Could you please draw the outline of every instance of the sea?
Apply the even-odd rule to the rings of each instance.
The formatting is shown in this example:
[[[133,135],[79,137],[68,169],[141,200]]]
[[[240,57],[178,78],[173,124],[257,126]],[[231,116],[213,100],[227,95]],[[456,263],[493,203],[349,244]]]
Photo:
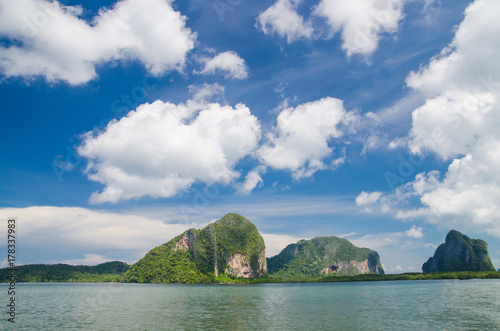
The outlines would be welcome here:
[[[374,282],[273,284],[231,285],[124,284],[52,283],[26,283],[16,284],[15,299],[15,323],[7,321],[9,306],[8,284],[1,284],[2,330],[344,330],[500,330],[500,280],[426,280],[422,281],[396,281]]]

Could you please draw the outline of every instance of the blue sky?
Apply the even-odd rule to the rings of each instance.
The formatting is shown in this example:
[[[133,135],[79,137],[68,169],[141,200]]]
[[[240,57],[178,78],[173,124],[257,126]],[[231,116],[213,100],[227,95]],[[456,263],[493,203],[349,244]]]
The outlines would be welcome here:
[[[230,212],[240,213],[255,223],[266,241],[268,257],[277,253],[289,243],[322,235],[342,236],[361,246],[378,250],[387,272],[418,271],[452,228],[488,242],[495,267],[500,267],[500,122],[499,3],[493,0],[472,1],[394,0],[381,1],[313,0],[252,1],[232,0],[174,2],[161,0],[86,1],[0,0],[0,136],[0,219],[18,219],[19,263],[94,264],[110,260],[137,261],[145,252],[192,227],[200,228]]]

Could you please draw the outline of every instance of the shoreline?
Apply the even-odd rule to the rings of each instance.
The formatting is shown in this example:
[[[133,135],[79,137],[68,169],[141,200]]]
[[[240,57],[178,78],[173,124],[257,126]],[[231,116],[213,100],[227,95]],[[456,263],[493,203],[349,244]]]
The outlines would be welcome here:
[[[500,271],[475,272],[469,271],[463,271],[461,272],[421,273],[386,274],[382,275],[378,274],[366,274],[350,276],[309,277],[303,277],[285,278],[287,279],[269,277],[263,278],[216,278],[214,282],[202,282],[198,283],[192,282],[174,282],[170,283],[140,282],[130,282],[124,279],[120,282],[117,278],[125,277],[124,275],[110,274],[107,276],[113,276],[114,281],[79,281],[76,279],[71,279],[60,281],[17,281],[16,284],[51,283],[68,283],[83,284],[87,283],[92,284],[182,284],[205,285],[236,285],[259,284],[271,284],[275,283],[279,284],[296,283],[321,283],[344,282],[366,282],[389,281],[428,280],[448,280],[493,279],[500,279]],[[1,284],[8,284],[8,282],[2,282]]]

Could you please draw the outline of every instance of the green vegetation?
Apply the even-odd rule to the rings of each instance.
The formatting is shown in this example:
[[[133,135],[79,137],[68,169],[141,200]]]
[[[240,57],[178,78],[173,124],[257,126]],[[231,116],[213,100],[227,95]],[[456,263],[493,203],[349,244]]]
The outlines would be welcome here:
[[[385,281],[408,280],[428,280],[451,279],[469,280],[470,279],[500,279],[500,272],[474,272],[467,271],[463,272],[444,272],[427,274],[425,273],[414,273],[392,274],[383,275],[369,274],[358,275],[349,277],[326,277],[319,281],[331,282],[340,281]]]
[[[228,214],[201,230],[191,229],[178,236],[166,243],[151,250],[140,260],[130,268],[126,275],[126,282],[179,283],[209,283],[218,282],[216,275],[224,279],[234,274],[229,265],[229,259],[238,254],[242,255],[248,260],[254,276],[258,277],[263,275],[262,267],[264,256],[265,244],[255,225],[245,218],[236,214]]]
[[[500,271],[476,272],[467,271],[463,272],[451,272],[429,273],[414,273],[392,274],[362,274],[351,276],[339,276],[317,277],[291,277],[287,278],[267,277],[248,279],[239,278],[217,277],[214,283],[221,284],[252,284],[275,283],[303,283],[326,282],[348,282],[371,281],[393,281],[416,280],[432,280],[455,279],[459,280],[482,279],[500,279]]]
[[[16,271],[16,282],[119,282],[123,281],[124,274],[129,269],[129,265],[123,262],[115,261],[101,264],[94,266],[73,266],[65,264],[48,265],[42,264],[19,266]],[[8,282],[9,275],[13,270],[5,268],[0,270],[0,282]]]
[[[324,268],[331,269],[327,272],[335,272],[336,275],[354,275],[362,273],[351,261],[361,263],[368,260],[368,265],[371,273],[384,273],[380,261],[378,253],[372,250],[365,248],[358,248],[345,239],[332,236],[328,237],[318,237],[311,240],[302,240],[294,244],[290,244],[279,254],[267,260],[270,277],[276,278],[319,277],[326,276]]]
[[[261,272],[261,256],[264,257],[265,245],[264,241],[254,224],[244,217],[237,214],[229,214],[213,224],[214,230],[216,234],[218,265],[219,272],[226,269],[229,258],[235,254],[240,253],[248,259],[253,272],[258,276]],[[263,257],[262,262],[264,262]]]
[[[193,259],[189,252],[182,250],[174,250],[175,242],[182,237],[180,235],[169,242],[153,249],[149,252],[144,257],[131,267],[127,273],[125,278],[127,282],[152,283],[200,283],[209,282],[214,278],[203,274],[201,270],[205,270],[206,265],[197,265],[193,260],[198,260],[203,258],[204,252],[200,251],[196,255],[196,259]]]
[[[457,279],[463,280],[474,279],[500,279],[500,271],[476,272],[467,271],[461,272],[419,273],[389,274],[363,274],[351,276],[303,277],[292,277],[286,278],[270,277],[250,278],[250,279],[231,277],[223,274],[219,277],[212,276],[206,276],[200,281],[186,281],[184,282],[173,279],[171,283],[195,283],[218,284],[253,284],[278,283],[333,282],[374,281],[422,280]],[[107,282],[122,282],[131,281],[124,278],[123,270],[127,269],[128,265],[122,262],[110,262],[111,266],[115,265],[116,269],[108,268],[107,263],[92,267],[86,266],[71,266],[63,264],[51,265],[29,265],[17,267],[16,275],[16,282],[81,282],[79,283],[92,282],[98,283]],[[0,280],[5,283],[11,270],[6,269],[0,269]],[[106,267],[104,272],[98,274],[99,268]],[[114,270],[118,272],[113,275]]]
[[[451,230],[447,235],[444,243],[437,248],[433,257],[429,258],[427,262],[423,264],[422,269],[425,273],[436,272],[461,271],[496,271],[489,256],[487,243],[479,239],[472,239],[455,230]]]

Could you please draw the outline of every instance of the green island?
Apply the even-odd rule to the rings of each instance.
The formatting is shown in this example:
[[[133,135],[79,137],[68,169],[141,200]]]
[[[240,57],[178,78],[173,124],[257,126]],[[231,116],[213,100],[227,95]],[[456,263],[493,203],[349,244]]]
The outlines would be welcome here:
[[[9,282],[9,275],[14,271],[16,276],[16,282],[77,282],[81,283],[88,282],[121,282],[125,279],[123,277],[130,266],[123,262],[115,261],[103,263],[95,266],[75,266],[64,264],[55,264],[51,265],[43,264],[38,264],[18,266],[14,268],[8,268],[0,269],[0,282]]]
[[[73,266],[65,264],[48,265],[44,264],[36,264],[0,269],[0,282],[9,282],[14,272],[16,282],[93,282],[201,284],[251,284],[274,283],[332,282],[419,280],[454,279],[500,279],[500,271],[495,271],[488,253],[487,243],[477,239],[471,239],[457,231],[453,230],[448,233],[444,244],[440,245],[433,256],[422,267],[423,273],[385,274],[378,253],[370,249],[357,247],[345,239],[332,236],[317,237],[309,240],[302,240],[288,245],[278,254],[270,258],[265,258],[265,243],[254,224],[243,216],[236,214],[227,214],[219,220],[209,224],[203,229],[190,229],[159,246],[150,250],[144,257],[132,265],[118,261],[108,262],[93,266]]]

